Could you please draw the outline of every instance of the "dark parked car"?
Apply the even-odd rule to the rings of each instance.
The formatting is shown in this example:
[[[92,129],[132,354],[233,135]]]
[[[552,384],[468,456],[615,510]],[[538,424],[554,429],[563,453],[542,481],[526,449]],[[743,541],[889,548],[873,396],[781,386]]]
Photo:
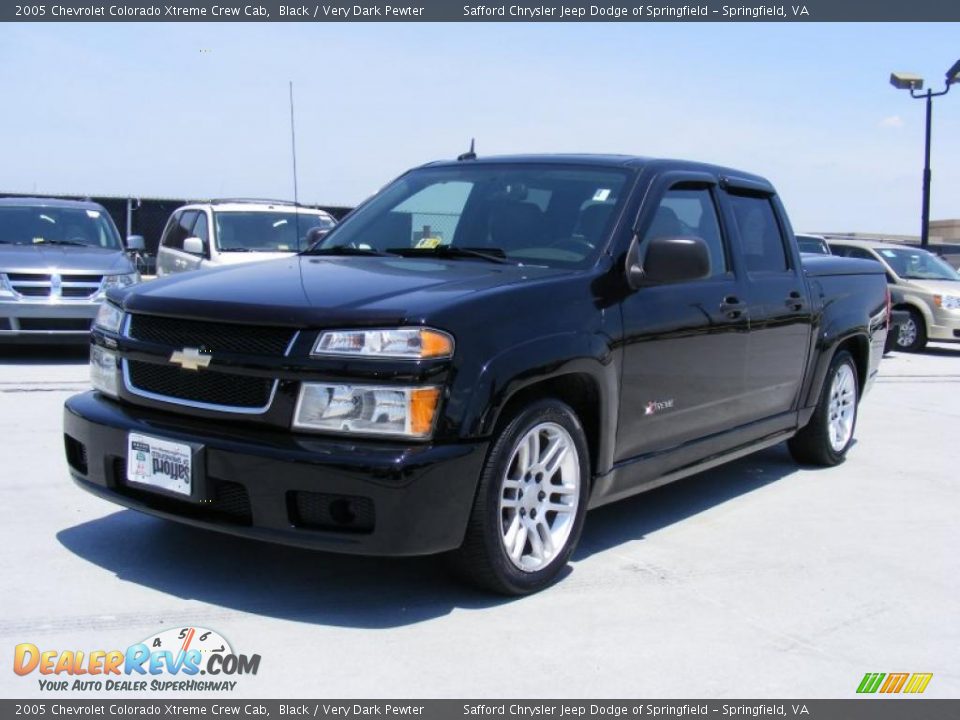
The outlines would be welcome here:
[[[435,163],[411,170],[362,205],[308,252],[284,259],[167,279],[111,295],[96,323],[91,356],[94,390],[67,400],[64,423],[66,452],[72,477],[84,490],[143,512],[237,535],[346,553],[404,555],[450,552],[455,568],[482,587],[514,595],[538,590],[557,576],[577,544],[587,510],[787,440],[798,461],[830,466],[843,460],[852,441],[860,399],[877,372],[887,328],[886,282],[878,263],[828,257],[800,259],[790,224],[772,185],[758,176],[703,164],[615,156],[524,156]]]

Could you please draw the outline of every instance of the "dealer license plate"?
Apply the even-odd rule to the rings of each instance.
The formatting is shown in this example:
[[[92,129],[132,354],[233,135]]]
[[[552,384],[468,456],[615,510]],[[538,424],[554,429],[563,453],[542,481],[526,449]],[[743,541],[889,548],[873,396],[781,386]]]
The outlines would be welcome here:
[[[183,495],[190,495],[192,490],[192,449],[190,445],[130,432],[128,436],[127,477],[129,482],[150,486]]]

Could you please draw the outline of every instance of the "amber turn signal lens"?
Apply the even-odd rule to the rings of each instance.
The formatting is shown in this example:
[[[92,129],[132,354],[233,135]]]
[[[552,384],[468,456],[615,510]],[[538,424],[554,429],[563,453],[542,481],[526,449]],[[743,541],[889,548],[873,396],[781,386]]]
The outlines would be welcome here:
[[[410,433],[415,436],[427,436],[432,429],[440,395],[440,389],[435,387],[413,389],[410,393],[409,399],[410,405],[409,413]]]
[[[421,358],[427,358],[448,357],[453,354],[453,341],[451,337],[445,333],[425,329],[420,332],[421,342]]]

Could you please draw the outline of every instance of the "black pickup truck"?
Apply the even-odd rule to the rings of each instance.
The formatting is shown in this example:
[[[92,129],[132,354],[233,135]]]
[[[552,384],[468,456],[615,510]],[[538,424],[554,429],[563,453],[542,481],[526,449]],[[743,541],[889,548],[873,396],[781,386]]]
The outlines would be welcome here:
[[[90,369],[95,390],[68,399],[64,419],[65,447],[71,474],[80,487],[118,504],[177,521],[253,538],[346,553],[393,555],[447,553],[454,567],[480,586],[513,595],[539,590],[556,576],[578,543],[587,510],[785,441],[798,462],[826,465],[840,463],[851,444],[860,399],[876,374],[890,317],[885,276],[877,263],[826,256],[801,260],[791,227],[773,187],[760,177],[704,164],[627,156],[473,157],[429,164],[408,172],[363,204],[312,249],[286,259],[166,279],[111,293],[94,326]]]

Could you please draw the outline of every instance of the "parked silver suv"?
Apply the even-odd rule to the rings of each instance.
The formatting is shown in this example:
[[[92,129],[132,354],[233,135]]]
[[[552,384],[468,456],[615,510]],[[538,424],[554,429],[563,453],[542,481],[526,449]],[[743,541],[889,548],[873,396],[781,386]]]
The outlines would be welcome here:
[[[163,276],[186,271],[215,268],[228,265],[282,258],[305,249],[335,225],[335,219],[325,211],[282,201],[216,200],[206,203],[195,203],[178,208],[170,217],[163,233],[157,255],[157,275]]]
[[[92,202],[37,198],[0,198],[0,342],[38,343],[55,341],[87,342],[91,323],[107,290],[136,283],[141,279],[126,252],[115,224],[102,206]],[[143,238],[131,238],[131,249],[143,249]]]

